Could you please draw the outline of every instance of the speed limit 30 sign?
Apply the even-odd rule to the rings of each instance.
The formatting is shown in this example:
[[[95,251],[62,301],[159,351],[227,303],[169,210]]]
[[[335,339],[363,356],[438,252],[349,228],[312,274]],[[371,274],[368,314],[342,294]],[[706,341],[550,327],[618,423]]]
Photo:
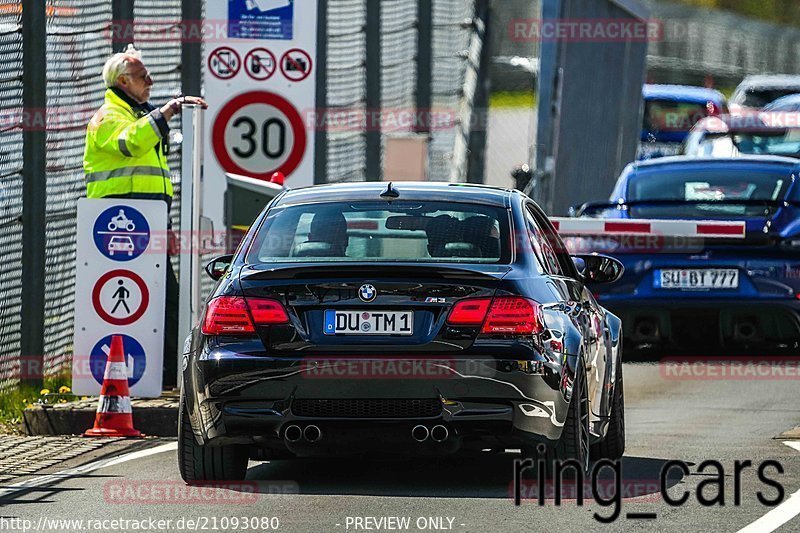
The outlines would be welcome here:
[[[213,150],[222,168],[227,172],[246,175],[261,179],[269,179],[274,172],[281,172],[288,177],[301,163],[306,150],[307,136],[302,118],[296,108],[287,100],[281,96],[267,91],[251,91],[240,95],[227,102],[215,119],[212,132],[212,142]]]

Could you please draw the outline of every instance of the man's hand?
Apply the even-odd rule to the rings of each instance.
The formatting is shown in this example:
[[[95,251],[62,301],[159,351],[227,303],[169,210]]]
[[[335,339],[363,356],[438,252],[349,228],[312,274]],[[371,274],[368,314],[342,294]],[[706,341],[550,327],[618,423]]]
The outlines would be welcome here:
[[[159,110],[167,121],[171,119],[175,115],[181,112],[183,104],[191,104],[198,105],[205,109],[209,106],[202,98],[194,96],[183,96],[169,101]]]

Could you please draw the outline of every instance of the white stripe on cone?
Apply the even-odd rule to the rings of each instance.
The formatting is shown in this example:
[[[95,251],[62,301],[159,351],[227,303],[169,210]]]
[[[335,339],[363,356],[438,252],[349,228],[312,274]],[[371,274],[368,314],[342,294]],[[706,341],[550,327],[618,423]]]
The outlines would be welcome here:
[[[128,373],[126,364],[122,362],[108,362],[105,369],[104,380],[128,380]]]
[[[97,411],[99,413],[132,413],[131,398],[126,396],[104,396],[100,395]]]

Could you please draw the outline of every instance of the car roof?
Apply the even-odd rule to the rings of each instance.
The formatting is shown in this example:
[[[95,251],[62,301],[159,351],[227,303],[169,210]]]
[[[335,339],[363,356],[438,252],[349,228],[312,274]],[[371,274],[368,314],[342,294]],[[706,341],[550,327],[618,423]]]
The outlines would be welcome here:
[[[725,98],[723,94],[717,90],[703,87],[683,85],[649,84],[645,84],[643,90],[643,97],[646,99],[663,99],[681,101],[688,101],[700,103],[704,103],[710,100],[716,102],[724,102]]]
[[[644,171],[673,169],[677,167],[691,167],[706,168],[723,167],[727,168],[736,167],[771,166],[783,166],[791,169],[800,167],[800,161],[790,157],[762,155],[744,155],[736,157],[694,157],[676,156],[659,158],[632,163],[632,170],[637,171]]]
[[[416,200],[462,202],[507,207],[511,205],[511,195],[521,193],[513,189],[473,184],[438,182],[404,182],[392,182],[392,186],[399,194],[398,200]],[[387,190],[389,182],[359,182],[357,183],[343,183],[319,185],[289,190],[278,198],[276,205],[290,205],[344,201],[375,201],[386,200],[379,195]]]
[[[739,84],[739,89],[765,89],[791,87],[800,87],[800,75],[780,74],[775,74],[771,75],[754,75],[748,76]]]

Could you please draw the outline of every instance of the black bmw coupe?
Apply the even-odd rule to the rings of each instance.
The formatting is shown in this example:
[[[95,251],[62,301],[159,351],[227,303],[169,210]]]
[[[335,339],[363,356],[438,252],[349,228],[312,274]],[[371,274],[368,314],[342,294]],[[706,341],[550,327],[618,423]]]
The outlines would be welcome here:
[[[448,454],[485,450],[519,449],[533,456],[543,450],[553,459],[575,459],[588,470],[590,457],[620,458],[625,446],[620,320],[600,306],[584,283],[612,282],[623,273],[619,261],[599,255],[570,256],[548,218],[534,202],[517,190],[459,184],[401,182],[324,185],[287,191],[274,199],[257,218],[234,255],[217,258],[205,270],[218,281],[185,347],[179,428],[179,469],[185,481],[243,480],[249,460],[372,453],[382,455]]]

